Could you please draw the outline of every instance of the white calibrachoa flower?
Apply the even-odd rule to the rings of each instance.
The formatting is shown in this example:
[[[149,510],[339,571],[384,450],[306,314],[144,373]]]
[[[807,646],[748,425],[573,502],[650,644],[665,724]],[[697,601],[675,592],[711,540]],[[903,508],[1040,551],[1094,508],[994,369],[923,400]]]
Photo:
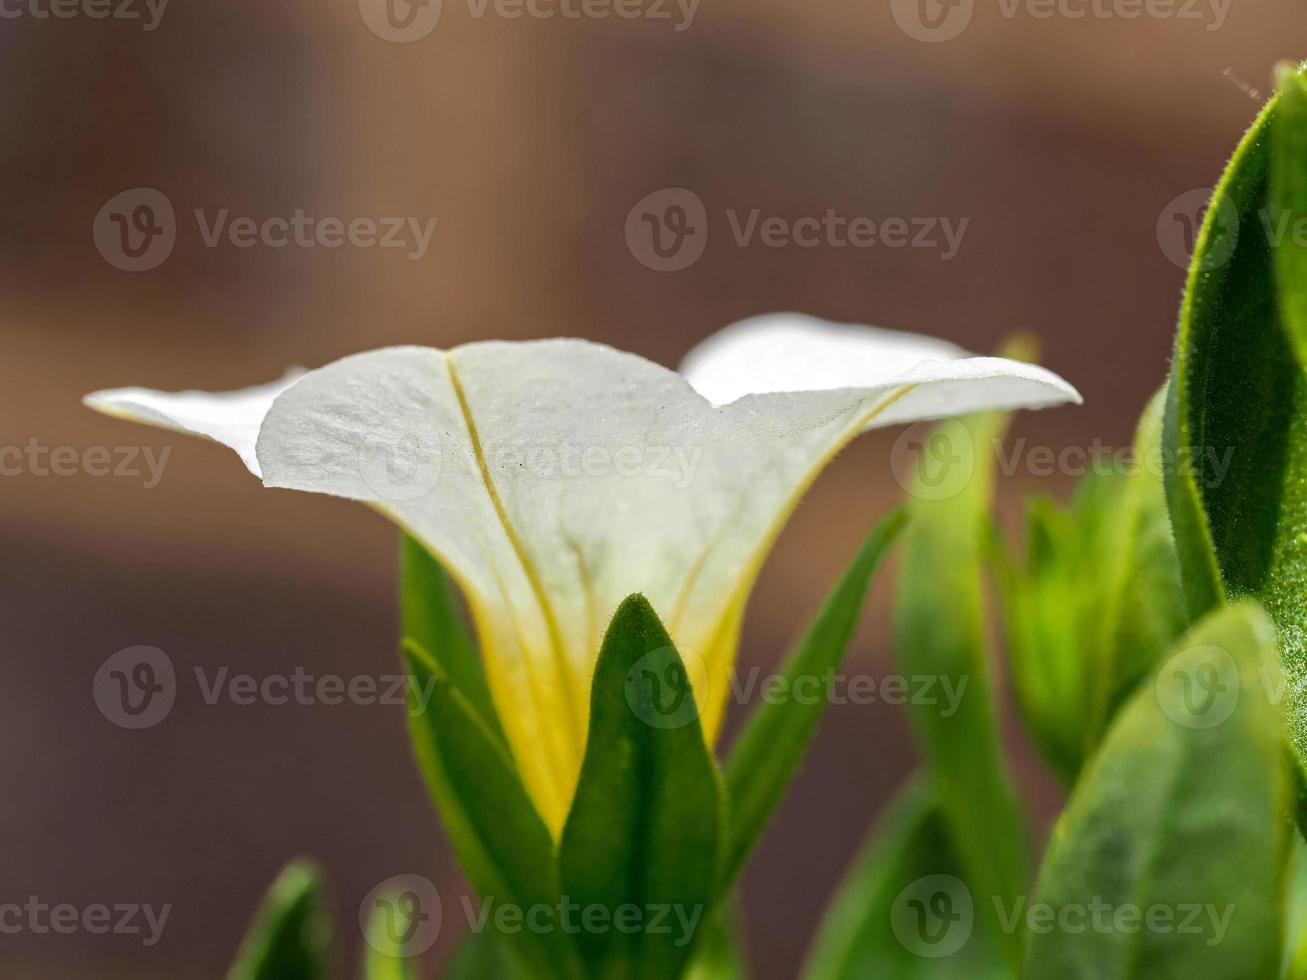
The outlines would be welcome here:
[[[699,654],[705,679],[697,692],[705,734],[711,742],[719,729],[745,603],[765,554],[805,488],[842,446],[866,429],[995,408],[1036,408],[1080,400],[1074,388],[1046,369],[1001,358],[975,357],[944,341],[863,327],[835,325],[793,315],[758,318],[723,330],[691,351],[678,374],[632,354],[578,339],[475,343],[449,350],[402,346],[363,353],[269,385],[224,394],[164,393],[136,388],[97,392],[86,404],[110,414],[208,437],[233,448],[265,486],[327,493],[372,504],[427,545],[457,579],[470,603],[493,694],[526,783],[551,829],[560,829],[577,780],[586,737],[589,685],[603,631],[621,600],[641,591],[658,611],[678,647]]]

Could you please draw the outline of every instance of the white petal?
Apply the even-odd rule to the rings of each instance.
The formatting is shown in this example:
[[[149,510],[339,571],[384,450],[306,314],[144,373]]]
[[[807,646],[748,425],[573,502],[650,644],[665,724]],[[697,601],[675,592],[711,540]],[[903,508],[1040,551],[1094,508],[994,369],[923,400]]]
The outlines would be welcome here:
[[[798,313],[764,315],[739,322],[716,333],[690,351],[679,369],[700,394],[717,405],[726,405],[752,394],[876,388],[882,385],[958,381],[912,395],[876,420],[877,425],[959,414],[985,408],[1034,408],[1081,399],[1075,389],[1055,374],[1036,366],[999,358],[977,358],[950,342],[918,335],[857,325],[831,323]]]
[[[574,340],[473,344],[447,352],[424,348],[393,348],[350,357],[283,385],[269,409],[266,397],[133,394],[95,397],[93,405],[218,438],[248,457],[248,427],[261,417],[253,465],[268,485],[346,496],[378,507],[429,545],[465,587],[480,631],[490,682],[526,780],[551,827],[561,826],[580,765],[587,722],[588,688],[601,635],[617,605],[632,592],[643,592],[662,616],[679,648],[706,663],[711,689],[698,692],[709,737],[718,727],[743,603],[765,552],[801,492],[827,459],[865,427],[971,409],[1074,400],[1074,390],[1047,372],[999,359],[966,357],[948,345],[877,332],[875,357],[866,342],[844,337],[839,343],[866,348],[862,375],[842,374],[839,385],[796,390],[774,373],[770,393],[750,393],[716,409],[675,372],[605,346]],[[711,341],[699,367],[712,364]]]
[[[220,394],[192,391],[169,393],[134,387],[98,391],[85,397],[84,402],[87,406],[109,415],[211,439],[235,450],[249,469],[257,476],[261,475],[255,452],[257,437],[263,419],[276,397],[302,374],[302,370],[293,370],[277,382]]]

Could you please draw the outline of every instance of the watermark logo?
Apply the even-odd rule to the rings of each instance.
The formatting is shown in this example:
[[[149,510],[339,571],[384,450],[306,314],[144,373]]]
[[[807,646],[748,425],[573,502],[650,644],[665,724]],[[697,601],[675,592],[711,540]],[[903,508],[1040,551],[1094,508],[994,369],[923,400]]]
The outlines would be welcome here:
[[[66,903],[47,903],[32,894],[23,903],[9,902],[0,904],[0,935],[71,935],[76,934],[128,936],[140,937],[142,947],[151,948],[159,942],[173,908],[171,902],[160,905],[137,903],[93,903],[83,906]]]
[[[442,438],[432,426],[406,428],[399,431],[389,428],[378,429],[363,439],[359,456],[359,472],[367,486],[382,499],[394,502],[407,502],[420,499],[430,493],[439,481],[443,465]]]
[[[191,210],[200,242],[205,248],[328,249],[353,248],[358,249],[403,250],[409,261],[420,261],[431,247],[438,222],[436,217],[362,215],[350,217],[310,215],[301,207],[288,214],[257,217],[232,213],[228,207],[210,211],[197,207]],[[157,268],[171,255],[181,229],[169,197],[154,188],[137,188],[116,194],[99,211],[93,223],[92,235],[98,251],[113,267],[130,272],[143,272]]]
[[[1198,271],[1210,271],[1224,266],[1232,255],[1238,242],[1239,222],[1237,210],[1231,200],[1224,195],[1214,196],[1213,188],[1196,188],[1174,197],[1162,211],[1156,222],[1156,238],[1159,246],[1168,260],[1181,269],[1188,269],[1193,259],[1203,223],[1210,208],[1217,207],[1217,213],[1207,249],[1198,265]]]
[[[95,703],[105,718],[121,728],[136,730],[153,727],[163,721],[171,711],[175,701],[177,688],[175,672],[171,659],[161,650],[151,646],[140,645],[123,649],[107,658],[97,670],[92,687]]]
[[[422,955],[434,945],[440,933],[442,917],[441,899],[436,886],[427,878],[414,874],[401,874],[389,878],[375,886],[362,901],[359,910],[360,927],[369,945],[379,953],[398,958],[408,958]]]
[[[915,497],[927,500],[942,500],[951,498],[964,490],[969,484],[974,471],[974,448],[971,436],[965,425],[955,419],[938,423],[918,423],[908,427],[896,439],[891,451],[891,470],[900,486]]]
[[[948,41],[960,36],[970,23],[974,10],[974,0],[891,0],[891,13],[898,27],[911,38],[926,43],[939,43]]]
[[[970,223],[970,218],[848,215],[829,207],[824,213],[791,217],[765,213],[759,208],[743,209],[725,208],[722,217],[731,242],[736,248],[797,249],[841,249],[900,248],[927,249],[938,252],[942,261],[951,261],[958,253]],[[686,269],[701,258],[709,236],[709,216],[702,200],[686,188],[666,188],[646,196],[627,213],[625,235],[629,251],[643,265],[657,272],[672,272]]]
[[[708,236],[708,217],[703,201],[696,193],[684,188],[672,187],[662,189],[645,196],[628,213],[625,225],[626,244],[634,258],[647,268],[660,272],[672,272],[684,270],[698,261],[706,247]]]
[[[442,11],[442,0],[359,0],[359,12],[365,24],[378,38],[395,43],[413,43],[426,37],[437,27]]]
[[[176,216],[171,202],[166,195],[154,188],[140,187],[117,193],[101,207],[93,223],[93,240],[101,256],[114,267],[127,272],[144,272],[158,267],[170,256],[175,246],[177,234]]]
[[[655,729],[671,729],[683,727],[699,717],[695,691],[707,692],[707,672],[702,658],[694,650],[678,650],[666,645],[651,651],[635,662],[628,671],[625,681],[625,696],[629,707],[638,718]]]
[[[891,929],[902,946],[917,956],[934,959],[953,955],[967,943],[971,936],[974,923],[974,902],[970,891],[960,879],[952,875],[938,874],[920,878],[912,882],[899,893],[891,908]]]
[[[1237,664],[1228,652],[1220,647],[1207,645],[1188,648],[1172,657],[1159,671],[1155,683],[1158,702],[1166,716],[1177,724],[1190,729],[1207,729],[1223,724],[1233,713],[1240,698],[1240,680]]]

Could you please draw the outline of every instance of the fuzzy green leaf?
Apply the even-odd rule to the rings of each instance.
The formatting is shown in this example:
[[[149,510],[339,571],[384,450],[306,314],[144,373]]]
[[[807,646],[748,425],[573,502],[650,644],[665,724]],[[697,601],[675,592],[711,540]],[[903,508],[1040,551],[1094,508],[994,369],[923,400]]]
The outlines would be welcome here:
[[[803,975],[806,980],[860,980],[883,977],[898,980],[1009,980],[1011,972],[1005,967],[983,917],[977,917],[973,897],[958,876],[962,873],[936,796],[926,780],[916,781],[900,793],[879,823],[828,910]]]
[[[1281,315],[1300,366],[1307,367],[1307,77],[1285,66],[1281,71],[1278,116],[1274,132],[1270,187],[1271,191],[1270,233],[1278,239],[1275,255]]]
[[[1277,691],[1273,626],[1253,603],[1241,603],[1213,613],[1177,643],[1176,650],[1121,711],[1054,830],[1033,903],[1017,902],[1002,913],[1009,923],[1031,929],[1024,980],[1094,977],[1100,980],[1176,980],[1275,977],[1280,963],[1280,904],[1287,843],[1287,786],[1280,719],[1272,701]]]
[[[1216,191],[1200,232],[1178,328],[1166,417],[1165,445],[1172,463],[1167,470],[1167,494],[1191,616],[1199,616],[1227,597],[1257,597],[1276,624],[1288,683],[1287,721],[1300,764],[1307,756],[1307,582],[1307,378],[1294,352],[1299,328],[1293,324],[1306,287],[1293,217],[1304,212],[1298,193],[1307,159],[1292,149],[1303,138],[1300,81],[1293,77],[1286,82],[1289,99],[1271,101],[1241,143]]]
[[[404,651],[412,677],[409,692],[410,731],[415,751],[453,847],[473,887],[484,898],[512,904],[523,910],[538,904],[556,908],[560,900],[554,842],[524,786],[512,758],[461,693],[413,641],[405,641]],[[541,976],[570,977],[580,975],[569,936],[558,930],[535,932],[525,929],[508,936],[508,945]]]
[[[1006,415],[990,412],[940,424],[932,438],[931,463],[948,469],[922,473],[909,505],[910,521],[903,540],[903,560],[894,618],[896,652],[901,673],[936,678],[936,687],[963,691],[947,709],[936,703],[911,704],[911,714],[922,741],[943,817],[965,872],[965,881],[977,897],[978,913],[993,917],[993,896],[1006,900],[1025,891],[1029,871],[1024,817],[1012,788],[1003,758],[991,685],[983,592],[982,562],[994,476],[994,444],[1006,427]],[[1022,955],[1019,935],[998,935],[1006,961],[1015,969]],[[956,491],[941,497],[937,488],[948,485]]]
[[[311,862],[300,860],[287,866],[269,889],[228,975],[228,980],[323,980],[330,975],[331,926],[327,908],[324,883],[319,868]]]
[[[685,667],[652,607],[638,594],[625,600],[616,613],[604,639],[593,680],[588,740],[577,790],[562,836],[559,861],[565,894],[582,908],[592,907],[615,923],[625,908],[640,917],[635,928],[582,929],[576,938],[590,977],[662,980],[679,976],[692,955],[700,924],[713,913],[716,891],[721,800],[720,780],[703,735]],[[668,931],[652,927],[655,913]]]
[[[723,887],[729,887],[788,787],[826,707],[825,699],[789,698],[758,707],[733,749],[725,774],[729,809],[728,837],[723,872]],[[790,689],[803,678],[820,679],[842,661],[866,597],[874,572],[908,520],[903,509],[894,509],[873,528],[781,672]]]
[[[434,660],[442,674],[463,697],[487,727],[503,744],[507,744],[498,713],[493,702],[475,641],[459,608],[455,588],[448,574],[427,548],[409,535],[403,535],[401,547],[401,622],[403,638],[411,640]]]

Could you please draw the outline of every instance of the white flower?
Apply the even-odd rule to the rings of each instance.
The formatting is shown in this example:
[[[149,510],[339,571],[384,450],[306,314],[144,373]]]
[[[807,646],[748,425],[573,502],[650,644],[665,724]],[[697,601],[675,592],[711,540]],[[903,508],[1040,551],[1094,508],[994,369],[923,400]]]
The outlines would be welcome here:
[[[234,449],[264,485],[325,493],[370,503],[427,545],[461,584],[473,613],[493,694],[528,788],[550,827],[560,828],[575,786],[586,738],[589,683],[603,631],[619,602],[632,592],[642,592],[658,611],[679,648],[698,654],[706,679],[697,691],[705,733],[712,740],[720,723],[745,602],[764,556],[804,489],[842,446],[866,429],[993,408],[1036,408],[1080,400],[1072,386],[1043,368],[999,358],[975,357],[943,341],[786,315],[747,320],[713,336],[690,353],[678,374],[631,354],[581,340],[474,343],[448,351],[404,346],[365,353],[268,385],[225,394],[166,393],[134,388],[93,393],[86,403],[102,412],[209,437]]]

